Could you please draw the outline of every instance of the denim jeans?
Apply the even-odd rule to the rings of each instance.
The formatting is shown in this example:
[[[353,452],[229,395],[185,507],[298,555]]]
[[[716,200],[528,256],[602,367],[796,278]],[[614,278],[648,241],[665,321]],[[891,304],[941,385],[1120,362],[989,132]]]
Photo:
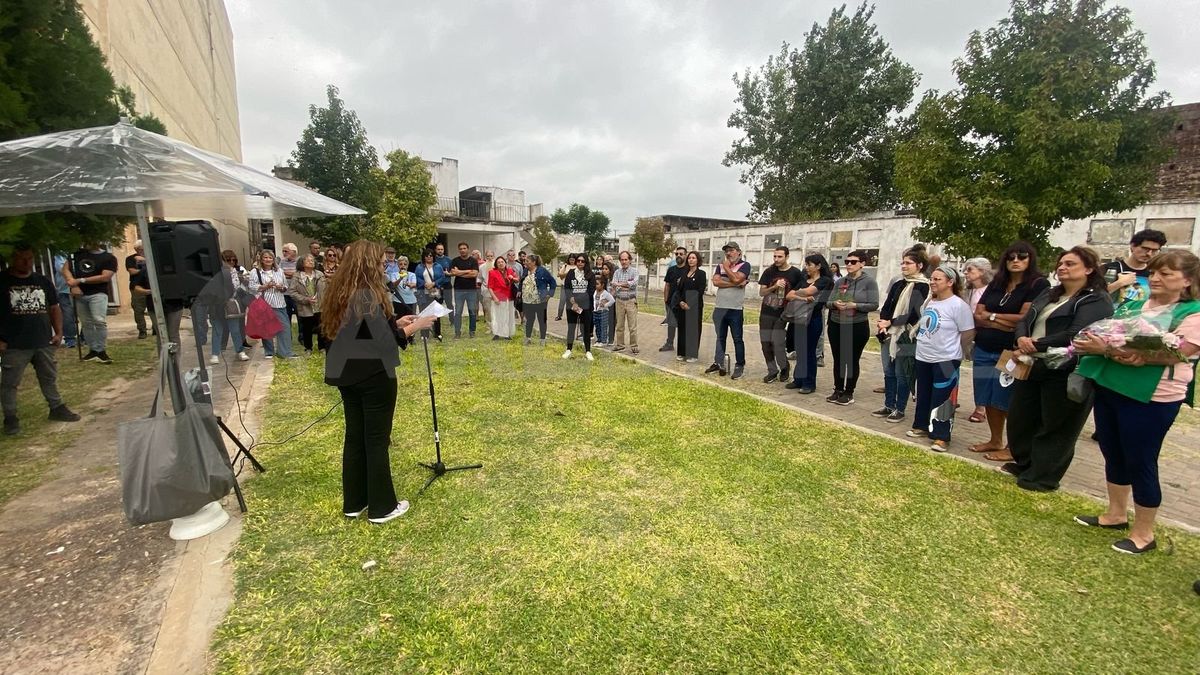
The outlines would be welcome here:
[[[608,331],[609,309],[603,309],[598,311],[593,311],[593,317],[595,341],[599,343],[605,342]]]
[[[898,362],[891,358],[891,351],[895,346],[894,337],[881,345],[885,389],[884,402],[884,407],[903,413],[906,409],[906,405],[909,399],[912,384],[905,375],[899,372],[896,366]]]
[[[823,333],[823,324],[819,321],[817,316],[812,316],[806,326],[797,325],[797,348],[796,361],[793,370],[793,383],[802,388],[815,389],[816,385],[818,344]]]
[[[78,296],[78,310],[83,332],[88,344],[89,350],[97,352],[105,351],[107,340],[107,315],[108,297],[103,292],[94,294]]]
[[[213,320],[212,327],[211,355],[218,356],[225,346],[225,341],[228,336],[235,353],[243,353],[243,338],[240,317]]]
[[[456,337],[461,337],[462,313],[466,312],[469,318],[469,335],[474,336],[476,331],[478,308],[477,304],[478,292],[474,290],[454,290],[455,304],[452,320]]]
[[[292,351],[292,343],[291,326],[286,313],[286,308],[272,308],[284,329],[272,340],[263,340],[264,353],[268,356],[274,356],[276,353],[282,357],[290,357],[294,355]]]
[[[745,347],[743,338],[744,326],[744,313],[743,309],[716,308],[713,315],[716,337],[716,345],[714,359],[714,363],[723,368],[726,354],[726,334],[731,332],[733,341],[735,357],[735,366],[745,367]]]
[[[76,324],[76,319],[75,306],[69,293],[57,293],[59,304],[62,311],[62,316],[64,339],[64,345],[68,347],[74,347],[77,339],[78,327]]]

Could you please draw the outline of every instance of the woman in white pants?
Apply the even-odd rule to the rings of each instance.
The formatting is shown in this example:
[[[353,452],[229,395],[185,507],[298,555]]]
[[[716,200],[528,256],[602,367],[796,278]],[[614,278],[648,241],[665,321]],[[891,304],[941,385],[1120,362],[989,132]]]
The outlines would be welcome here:
[[[512,291],[512,284],[518,281],[514,270],[508,267],[507,262],[503,256],[496,256],[492,269],[488,272],[488,279],[485,287],[491,296],[492,307],[490,328],[493,334],[493,340],[508,339],[514,334],[515,326],[515,320],[514,299]]]

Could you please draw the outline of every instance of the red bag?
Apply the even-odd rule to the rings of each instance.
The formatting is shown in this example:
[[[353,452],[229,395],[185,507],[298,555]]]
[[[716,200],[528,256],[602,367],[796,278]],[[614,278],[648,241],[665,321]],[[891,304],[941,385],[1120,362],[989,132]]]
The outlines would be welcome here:
[[[257,297],[252,301],[247,310],[246,317],[246,336],[253,339],[271,340],[282,331],[283,327],[274,310],[262,297]]]

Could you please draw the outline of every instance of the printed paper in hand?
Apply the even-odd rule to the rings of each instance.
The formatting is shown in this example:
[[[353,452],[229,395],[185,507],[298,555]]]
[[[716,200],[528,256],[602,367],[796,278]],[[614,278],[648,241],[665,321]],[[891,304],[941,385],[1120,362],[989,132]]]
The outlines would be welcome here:
[[[449,316],[451,312],[444,307],[441,303],[435,301],[432,302],[418,314],[418,317],[424,317],[429,316],[435,318],[439,318]]]

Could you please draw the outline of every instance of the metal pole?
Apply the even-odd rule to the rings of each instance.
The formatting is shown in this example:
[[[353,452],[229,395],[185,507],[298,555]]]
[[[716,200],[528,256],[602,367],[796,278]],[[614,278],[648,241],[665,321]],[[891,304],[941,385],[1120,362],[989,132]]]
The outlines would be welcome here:
[[[161,338],[164,344],[169,343],[171,338],[167,330],[166,314],[156,273],[156,266],[154,248],[151,241],[149,223],[147,214],[148,204],[139,202],[135,206],[138,223],[139,238],[143,241],[146,264],[146,273],[149,279],[151,290],[151,296],[155,310],[152,316]]]

